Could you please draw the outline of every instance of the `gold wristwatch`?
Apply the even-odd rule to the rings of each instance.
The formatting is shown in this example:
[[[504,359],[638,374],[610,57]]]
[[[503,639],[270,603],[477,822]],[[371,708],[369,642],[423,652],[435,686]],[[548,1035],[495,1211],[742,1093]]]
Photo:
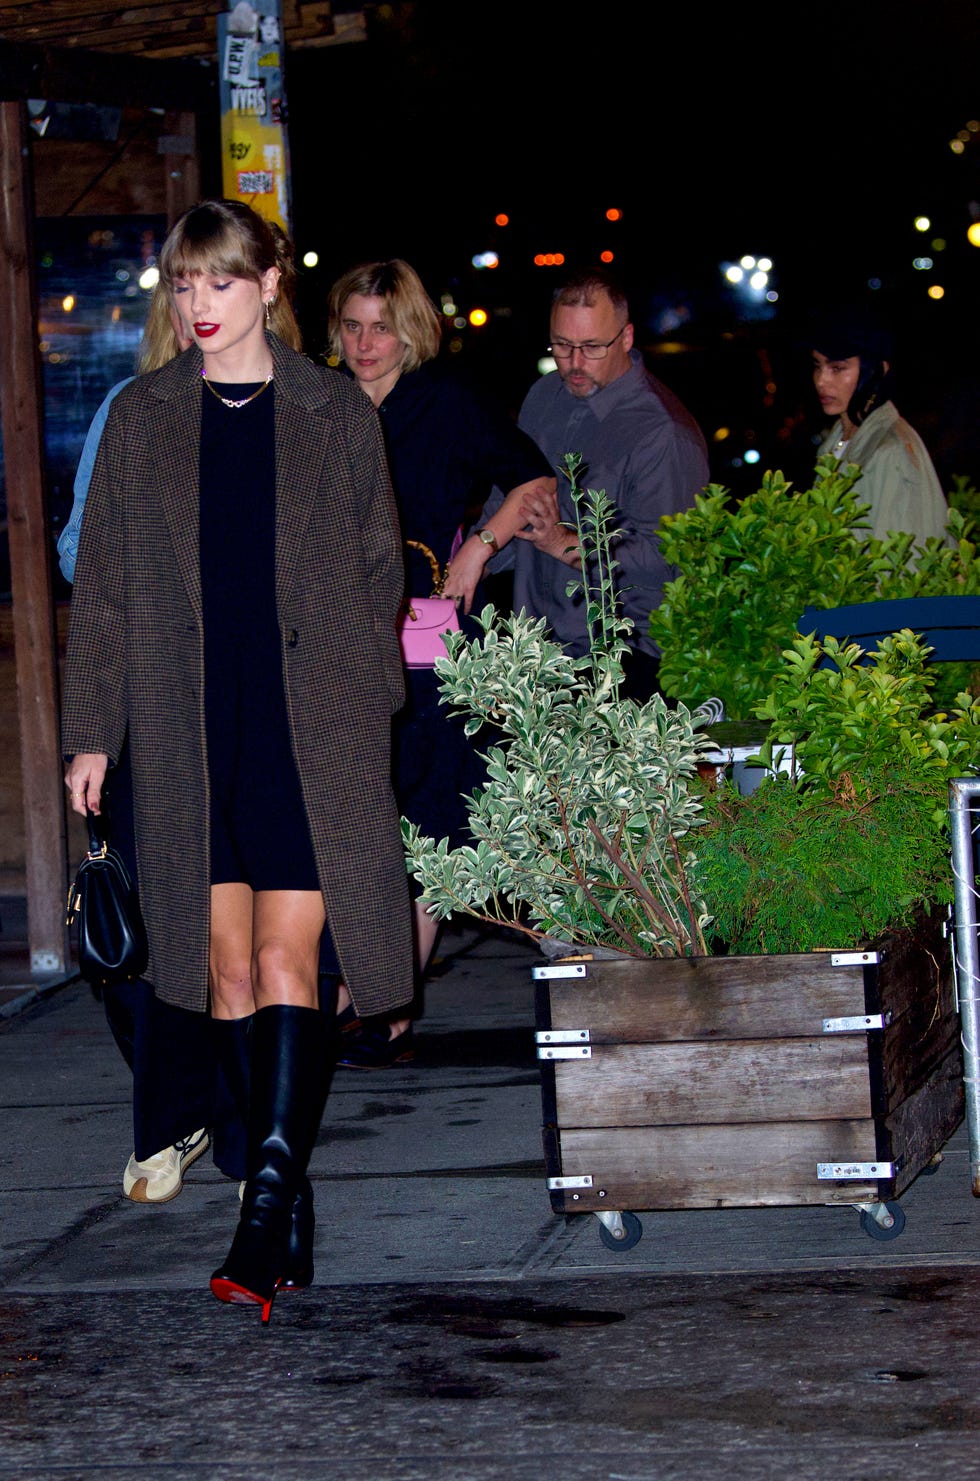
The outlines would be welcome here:
[[[499,552],[499,544],[495,534],[489,527],[484,527],[477,532],[479,540],[489,547],[495,552]]]

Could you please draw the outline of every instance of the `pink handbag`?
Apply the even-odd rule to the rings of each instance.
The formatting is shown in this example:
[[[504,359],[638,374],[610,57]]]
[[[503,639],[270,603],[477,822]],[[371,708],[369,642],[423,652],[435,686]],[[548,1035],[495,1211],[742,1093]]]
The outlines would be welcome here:
[[[397,624],[404,663],[407,668],[433,668],[436,658],[448,656],[442,634],[448,631],[460,631],[460,625],[455,600],[439,596],[444,578],[440,573],[438,562],[432,550],[420,542],[406,541],[408,545],[423,552],[429,560],[433,571],[433,596],[420,598],[412,597]]]

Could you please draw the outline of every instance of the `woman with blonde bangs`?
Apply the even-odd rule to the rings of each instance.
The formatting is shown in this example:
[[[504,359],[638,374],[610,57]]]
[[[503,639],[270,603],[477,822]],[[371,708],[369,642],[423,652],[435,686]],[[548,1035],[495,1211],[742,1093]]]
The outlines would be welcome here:
[[[102,997],[110,1030],[133,1075],[133,1117],[134,1149],[123,1172],[123,1194],[136,1203],[169,1203],[182,1192],[184,1172],[211,1146],[216,1167],[237,1182],[245,1177],[244,1129],[242,1123],[247,1103],[248,1053],[246,1021],[198,1022],[200,1017],[157,999],[150,984],[142,980],[104,989]],[[87,433],[75,477],[73,508],[57,543],[60,568],[67,582],[73,582],[81,524],[94,464],[110,406],[117,393],[134,378],[128,376],[110,389],[97,411]],[[136,362],[138,375],[158,370],[191,346],[165,285],[160,281],[151,293]],[[137,874],[132,833],[132,790],[126,746],[107,780],[110,804],[110,835],[135,880]],[[291,242],[276,224],[271,222],[280,270],[279,291],[293,305],[295,272]],[[281,338],[295,349],[301,348],[296,320],[278,305],[274,310]],[[214,1050],[218,1052],[217,1079]]]
[[[300,337],[282,282],[282,246],[269,224],[238,201],[205,201],[180,217],[160,255],[161,280],[192,347],[156,372],[131,382],[113,401],[98,454],[82,532],[70,618],[64,701],[66,780],[76,812],[99,811],[105,772],[129,733],[140,891],[151,949],[146,976],[162,1001],[210,1015],[234,1037],[247,1025],[250,1054],[246,1181],[237,1232],[210,1288],[223,1302],[259,1304],[267,1321],[276,1291],[312,1280],[313,1194],[306,1174],[326,1095],[334,1003],[318,1008],[320,938],[330,942],[351,997],[363,1014],[390,1012],[412,996],[411,939],[405,869],[390,779],[390,726],[404,693],[395,622],[403,587],[400,540],[377,416],[361,395],[290,348]]]
[[[485,563],[525,524],[519,509],[526,493],[543,483],[555,484],[548,463],[534,443],[490,400],[438,361],[443,323],[415,270],[401,258],[355,266],[332,286],[329,302],[329,348],[379,412],[404,539],[424,543],[448,572],[442,592],[458,601],[464,630],[479,631],[468,614],[482,606],[479,588]],[[453,846],[465,840],[465,810],[461,796],[480,782],[482,772],[471,742],[464,736],[462,723],[439,704],[438,682],[433,670],[413,669],[407,673],[408,699],[395,724],[394,790],[401,812],[434,838],[449,837]],[[346,1028],[339,1063],[354,1069],[381,1068],[413,1058],[411,1018],[404,1015],[371,1024],[359,1022],[341,987],[341,1024]],[[414,914],[417,972],[421,978],[435,945],[438,924],[417,902]],[[412,547],[406,548],[407,595],[424,595],[432,588],[429,559]],[[509,495],[493,517],[459,544],[460,529],[485,502],[494,484]]]

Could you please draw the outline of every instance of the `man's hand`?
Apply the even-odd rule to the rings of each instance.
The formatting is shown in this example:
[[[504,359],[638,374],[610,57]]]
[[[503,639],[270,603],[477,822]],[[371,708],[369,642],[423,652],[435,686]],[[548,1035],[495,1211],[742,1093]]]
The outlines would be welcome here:
[[[571,566],[580,566],[580,559],[577,532],[563,523],[560,517],[557,490],[554,480],[542,480],[525,493],[520,510],[525,527],[517,531],[517,537],[529,541],[541,552]]]

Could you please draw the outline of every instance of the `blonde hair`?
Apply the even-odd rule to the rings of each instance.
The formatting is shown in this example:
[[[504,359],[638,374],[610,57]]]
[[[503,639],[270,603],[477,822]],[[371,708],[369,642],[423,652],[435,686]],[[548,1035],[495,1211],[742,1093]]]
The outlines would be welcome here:
[[[144,329],[137,356],[136,369],[139,374],[147,373],[161,368],[182,351],[173,322],[173,311],[169,296],[162,284],[158,283],[151,297]]]
[[[382,301],[385,323],[407,350],[401,369],[407,372],[436,357],[440,348],[442,325],[440,317],[415,270],[401,258],[387,261],[364,263],[351,269],[334,283],[329,297],[329,343],[331,354],[342,359],[341,324],[344,309],[349,299],[355,295],[378,298]]]
[[[279,288],[269,307],[268,328],[294,350],[302,349],[302,339],[292,306],[295,278],[292,248],[284,232],[239,201],[222,199],[204,201],[186,211],[173,226],[161,250],[159,262],[161,280],[166,290],[168,302],[173,302],[173,287],[177,279],[203,274],[244,278],[260,284],[263,274],[274,266],[280,271]]]

